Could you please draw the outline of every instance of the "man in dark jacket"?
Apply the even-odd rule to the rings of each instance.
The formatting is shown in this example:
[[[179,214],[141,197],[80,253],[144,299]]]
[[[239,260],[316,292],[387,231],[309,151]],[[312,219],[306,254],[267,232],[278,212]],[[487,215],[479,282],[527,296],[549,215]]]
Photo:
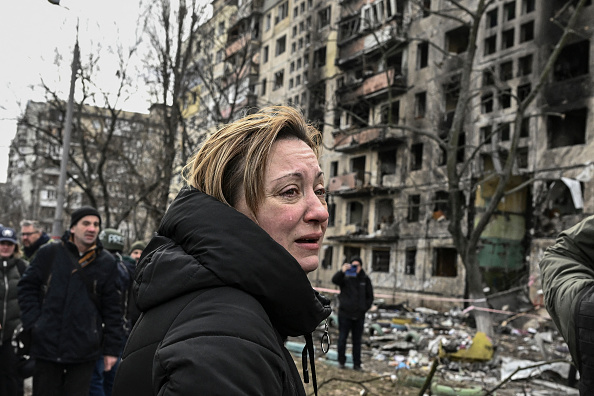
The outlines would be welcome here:
[[[356,370],[361,370],[361,343],[364,326],[365,314],[371,306],[373,302],[373,290],[371,282],[362,267],[362,259],[356,256],[352,258],[350,263],[346,262],[342,265],[341,269],[332,277],[332,282],[340,287],[338,320],[339,320],[338,359],[341,368],[345,368],[346,358],[346,345],[349,332],[352,332],[352,346],[353,368]]]
[[[72,213],[70,231],[65,233],[60,243],[47,244],[41,248],[18,284],[18,301],[21,309],[23,329],[32,331],[32,342],[30,355],[37,359],[33,379],[33,395],[88,395],[91,376],[97,358],[104,354],[105,369],[109,371],[117,360],[123,336],[120,296],[117,290],[117,265],[113,256],[104,250],[97,239],[102,219],[95,208],[83,207]]]
[[[22,259],[32,262],[39,248],[50,241],[49,235],[44,231],[39,222],[32,220],[24,220],[20,222],[21,230],[21,236],[23,248],[23,254]]]

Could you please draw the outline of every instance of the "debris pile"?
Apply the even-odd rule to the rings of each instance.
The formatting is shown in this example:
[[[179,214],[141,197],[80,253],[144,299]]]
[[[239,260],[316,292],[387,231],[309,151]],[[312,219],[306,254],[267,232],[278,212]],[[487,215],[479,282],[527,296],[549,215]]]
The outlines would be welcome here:
[[[367,314],[363,342],[363,367],[365,374],[386,377],[399,386],[420,388],[433,395],[514,395],[518,394],[545,395],[578,395],[576,375],[567,347],[544,310],[534,310],[514,316],[494,314],[494,336],[490,337],[476,330],[470,313],[457,309],[441,312],[421,307],[412,309],[403,304],[397,305],[388,305],[379,300]],[[331,350],[324,356],[319,350],[315,353],[320,362],[337,367],[336,341],[338,337],[337,316],[331,316],[329,320],[332,343]],[[352,359],[347,355],[347,368],[352,366]],[[347,347],[347,354],[351,347],[350,343]]]

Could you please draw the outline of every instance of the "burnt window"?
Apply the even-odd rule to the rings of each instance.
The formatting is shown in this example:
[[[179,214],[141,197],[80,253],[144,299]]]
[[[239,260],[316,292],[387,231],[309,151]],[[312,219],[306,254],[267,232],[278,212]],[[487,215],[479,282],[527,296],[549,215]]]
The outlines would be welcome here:
[[[511,91],[511,87],[510,89],[506,89],[500,92],[500,104],[502,109],[510,108],[511,106],[511,100],[512,96]]]
[[[417,45],[417,69],[422,69],[428,66],[428,60],[429,44],[426,42],[422,42]]]
[[[444,84],[443,89],[444,93],[445,105],[445,110],[448,115],[448,118],[451,117],[445,126],[448,130],[451,126],[451,122],[453,119],[454,114],[458,101],[460,93],[460,77],[461,76],[457,75],[452,77],[448,83]]]
[[[470,28],[467,26],[461,26],[446,33],[446,44],[448,52],[456,54],[462,53],[466,51],[468,47],[469,41]]]
[[[343,250],[344,254],[344,260],[350,262],[352,257],[361,257],[360,248],[351,246],[344,246]],[[339,264],[342,265],[342,263]]]
[[[522,0],[522,12],[523,14],[527,14],[534,11],[535,9],[535,1],[537,0]]]
[[[362,225],[363,215],[363,206],[360,202],[354,201],[348,203],[347,210],[348,211],[347,224],[354,224],[359,226]]]
[[[547,116],[548,144],[549,148],[553,148],[583,144],[585,144],[587,113],[587,109],[586,108],[568,111],[563,113],[562,116],[554,115]]]
[[[408,205],[407,220],[409,223],[414,222],[418,222],[420,217],[420,195],[415,194],[417,195],[410,195],[408,198]]]
[[[511,1],[504,4],[503,8],[504,16],[505,21],[510,21],[516,18],[516,5],[515,1]]]
[[[457,252],[455,248],[435,248],[434,258],[432,276],[453,277],[457,277]]]
[[[372,255],[372,272],[389,272],[390,252],[389,250],[373,250]]]
[[[276,40],[276,50],[275,55],[277,56],[285,52],[286,50],[286,36],[282,36],[282,37]]]
[[[496,8],[492,10],[491,10],[486,13],[486,24],[487,28],[492,28],[498,25],[498,9]]]
[[[324,256],[321,263],[322,269],[332,269],[333,253],[333,246],[326,246],[324,252]]]
[[[511,128],[510,123],[505,123],[500,125],[500,140],[503,141],[509,141],[510,139],[510,134]]]
[[[465,133],[461,133],[459,136],[458,143],[458,148],[456,153],[457,163],[460,163],[464,162],[465,156]]]
[[[589,50],[590,44],[588,40],[583,41],[568,45],[563,48],[555,64],[553,77],[555,81],[561,81],[588,74],[589,72]]]
[[[531,55],[527,55],[519,58],[518,63],[518,76],[525,76],[531,74],[532,72],[533,56]]]
[[[534,38],[534,21],[530,21],[521,25],[520,30],[520,42],[523,43],[528,41],[532,41]]]
[[[261,83],[262,84],[261,95],[265,95],[266,94],[266,90],[267,80],[268,79],[264,78]]]
[[[489,86],[494,84],[494,74],[492,69],[490,68],[488,68],[483,71],[483,86]]]
[[[417,170],[422,169],[423,155],[423,143],[416,143],[411,146],[411,170]]]
[[[381,123],[386,125],[390,124],[391,125],[395,125],[399,123],[399,109],[400,105],[399,101],[395,101],[390,104],[386,104],[381,107]]]
[[[494,36],[487,37],[484,42],[484,55],[487,56],[492,54],[496,52],[496,35],[492,35]]]
[[[481,97],[481,111],[483,114],[486,113],[491,113],[493,110],[493,93],[487,93]]]
[[[435,220],[442,220],[448,215],[449,211],[449,193],[446,191],[437,191],[435,195],[435,202],[433,212],[433,216]]]
[[[326,65],[326,48],[325,46],[320,48],[314,52],[314,67],[322,67]]]
[[[571,190],[565,182],[561,180],[556,180],[549,183],[549,188],[545,204],[546,212],[548,216],[552,218],[560,216],[576,214],[583,212],[583,198],[584,184],[581,182],[573,184],[574,191],[579,185],[580,194],[578,194],[574,197]]]
[[[330,173],[329,177],[331,178],[337,176],[338,174],[338,165],[339,165],[338,161],[331,161],[330,166]]]
[[[530,125],[530,118],[523,118],[521,126],[520,135],[521,138],[525,137],[529,137]]]
[[[284,69],[280,71],[279,71],[274,74],[274,78],[275,77],[273,90],[276,90],[282,87],[283,86],[284,78]]]
[[[408,275],[415,275],[416,267],[416,259],[417,249],[415,248],[407,248],[405,252],[405,274]]]
[[[507,49],[513,47],[514,43],[514,29],[512,28],[513,29],[509,29],[502,32],[502,49]]]
[[[331,16],[331,7],[329,6],[318,12],[319,27],[322,28],[326,27],[330,24]]]
[[[418,118],[424,118],[426,113],[426,92],[421,92],[416,94],[415,95],[415,117]]]
[[[365,176],[366,158],[365,156],[358,156],[360,157],[355,157],[351,159],[350,164],[351,172],[354,172],[356,174],[355,178],[357,183],[360,188],[364,183]]]
[[[389,150],[380,151],[378,154],[379,165],[380,177],[382,177],[385,175],[392,175],[396,174],[396,149]]]
[[[489,124],[488,126],[482,127],[480,129],[480,135],[481,141],[487,144],[491,143],[492,139],[491,134],[492,136],[492,128]]]
[[[527,98],[531,91],[531,85],[532,84],[528,83],[526,84],[520,85],[517,87],[517,91],[518,101],[522,101]]]
[[[528,167],[528,148],[526,147],[522,147],[517,149],[516,160],[519,169],[527,169]]]
[[[328,225],[330,227],[335,226],[336,210],[336,204],[334,203],[329,203],[328,206],[328,214],[329,212]]]
[[[394,224],[394,218],[393,199],[384,199],[376,201],[376,230],[382,230],[382,226],[386,227]]]
[[[502,81],[506,81],[512,79],[513,77],[513,62],[512,60],[501,63],[500,68],[500,77]]]

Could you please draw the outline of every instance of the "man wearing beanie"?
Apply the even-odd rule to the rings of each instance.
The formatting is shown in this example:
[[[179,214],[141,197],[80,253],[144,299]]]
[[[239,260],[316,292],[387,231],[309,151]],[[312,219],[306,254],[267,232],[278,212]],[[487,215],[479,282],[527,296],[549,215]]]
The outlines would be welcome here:
[[[98,238],[101,225],[101,216],[95,208],[86,206],[74,211],[71,216],[70,227],[58,243],[47,244],[41,247],[18,284],[18,298],[24,331],[30,331],[32,338],[30,355],[37,360],[33,378],[33,396],[76,395],[88,395],[91,377],[96,360],[103,355],[105,370],[109,371],[117,360],[123,337],[122,317],[119,293],[117,289],[118,270],[115,258],[103,248]]]
[[[138,262],[141,256],[144,249],[145,249],[146,245],[143,241],[136,241],[131,245],[130,250],[130,257],[131,257],[137,262]]]
[[[350,263],[346,260],[339,271],[332,277],[332,282],[340,287],[338,320],[339,322],[339,337],[337,349],[338,353],[338,361],[341,368],[345,368],[346,358],[346,345],[349,332],[352,334],[352,352],[353,368],[356,370],[361,370],[361,344],[366,312],[371,306],[373,302],[373,290],[371,282],[362,267],[363,263],[361,257],[355,256],[351,258]]]

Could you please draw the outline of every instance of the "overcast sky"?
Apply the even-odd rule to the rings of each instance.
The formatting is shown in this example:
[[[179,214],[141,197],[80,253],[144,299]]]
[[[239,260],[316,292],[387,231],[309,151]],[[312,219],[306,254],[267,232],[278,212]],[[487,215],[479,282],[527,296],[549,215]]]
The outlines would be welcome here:
[[[79,40],[82,56],[91,49],[96,51],[99,46],[106,48],[119,42],[125,45],[132,42],[136,32],[139,12],[138,0],[62,0],[60,6],[53,5],[46,0],[2,0],[0,7],[0,55],[2,59],[0,63],[0,182],[5,182],[9,145],[16,131],[16,119],[24,110],[28,100],[45,101],[43,92],[38,86],[42,78],[49,85],[56,87],[62,94],[62,99],[67,100],[73,47],[76,37],[77,18],[79,22]],[[139,91],[125,107],[126,110],[146,112],[148,107],[146,95]],[[104,66],[104,73],[112,72],[109,66]],[[56,58],[60,59],[60,68],[55,63]]]

